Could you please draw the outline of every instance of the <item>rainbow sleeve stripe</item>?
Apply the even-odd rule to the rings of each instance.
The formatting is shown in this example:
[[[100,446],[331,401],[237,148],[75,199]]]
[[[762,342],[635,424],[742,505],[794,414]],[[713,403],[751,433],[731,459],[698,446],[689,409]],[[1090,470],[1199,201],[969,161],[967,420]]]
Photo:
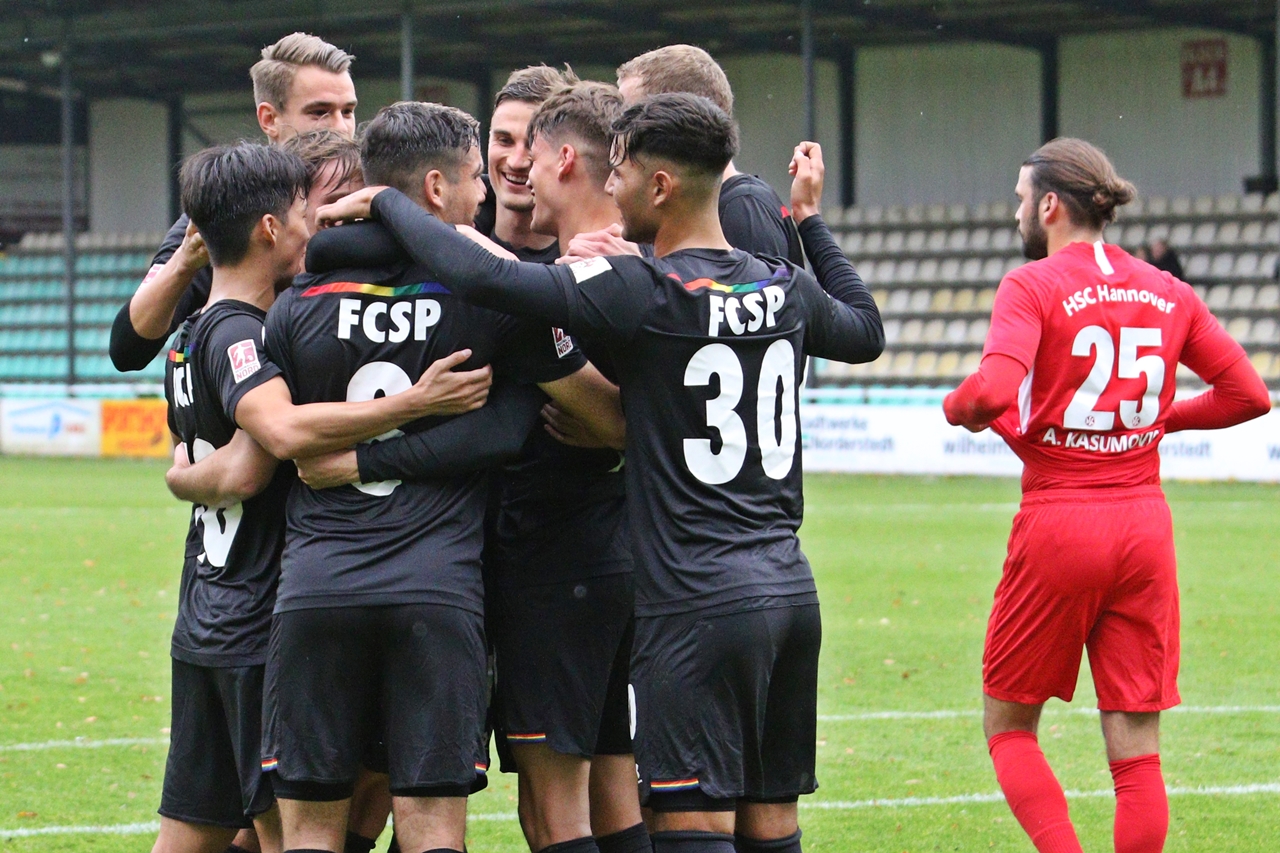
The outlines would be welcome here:
[[[415,284],[391,287],[367,283],[347,282],[335,282],[327,284],[313,286],[304,290],[301,295],[304,298],[336,293],[356,293],[387,298],[393,298],[413,296],[429,293],[444,294],[451,293],[448,289],[436,282],[423,282]]]
[[[683,780],[655,781],[650,783],[651,790],[660,791],[673,791],[692,790],[699,787],[699,782],[697,778],[693,778]]]
[[[724,284],[708,278],[699,278],[684,284],[685,289],[690,292],[694,292],[706,289],[727,293],[740,293],[758,291],[771,284],[776,283],[786,278],[788,274],[785,267],[779,267],[770,278],[752,282],[733,284]]]

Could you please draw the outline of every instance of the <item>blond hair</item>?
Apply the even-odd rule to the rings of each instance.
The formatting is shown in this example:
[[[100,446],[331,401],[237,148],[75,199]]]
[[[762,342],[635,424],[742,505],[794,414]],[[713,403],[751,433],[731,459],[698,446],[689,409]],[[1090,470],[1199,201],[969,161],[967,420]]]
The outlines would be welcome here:
[[[707,51],[692,45],[680,44],[662,47],[638,56],[619,66],[616,73],[619,85],[627,78],[637,78],[646,96],[673,93],[688,93],[708,98],[729,116],[733,113],[733,93],[725,73]]]
[[[317,67],[334,74],[347,73],[354,56],[316,36],[300,32],[295,32],[262,49],[260,60],[251,67],[250,72],[256,103],[268,103],[278,109],[283,109],[290,87],[299,68],[310,66]]]

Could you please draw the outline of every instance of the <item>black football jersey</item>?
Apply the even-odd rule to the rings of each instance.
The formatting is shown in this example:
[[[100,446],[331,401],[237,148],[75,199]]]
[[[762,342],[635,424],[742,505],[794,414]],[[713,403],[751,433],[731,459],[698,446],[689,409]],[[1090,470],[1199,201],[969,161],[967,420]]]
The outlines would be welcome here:
[[[802,243],[790,212],[770,185],[756,176],[740,172],[722,183],[718,206],[721,223],[726,240],[733,246],[751,254],[787,259],[797,266],[804,266],[805,260]]]
[[[302,275],[278,300],[267,317],[267,350],[288,381],[295,403],[366,400],[407,390],[434,361],[466,347],[473,351],[463,370],[491,363],[497,376],[533,383],[557,380],[580,369],[585,361],[567,334],[461,301],[419,267],[400,265],[381,269],[348,270]],[[315,607],[440,603],[483,612],[480,567],[486,475],[479,473],[429,480],[366,483],[316,491],[298,482],[290,498],[277,612]],[[424,418],[402,428],[409,432],[429,428],[441,418]]]
[[[295,475],[292,463],[281,463],[266,489],[244,502],[223,509],[194,504],[187,538],[172,649],[172,657],[194,665],[231,667],[264,664],[284,538],[284,504]],[[279,370],[262,356],[263,311],[250,304],[222,299],[183,324],[168,355],[165,386],[171,429],[184,442],[190,460],[198,461],[229,442],[236,431],[234,409],[244,394],[279,375]]]
[[[547,320],[584,337],[604,340],[613,354],[628,422],[626,494],[636,569],[637,616],[649,616],[815,595],[813,577],[796,535],[803,515],[798,400],[805,354],[848,361],[868,361],[878,356],[883,343],[879,317],[869,293],[857,276],[833,298],[807,272],[785,261],[766,261],[737,250],[689,249],[655,259],[628,257],[599,258],[562,267],[522,264],[495,258],[449,230],[399,193],[384,192],[374,200],[374,215],[389,227],[410,253],[466,298]]]

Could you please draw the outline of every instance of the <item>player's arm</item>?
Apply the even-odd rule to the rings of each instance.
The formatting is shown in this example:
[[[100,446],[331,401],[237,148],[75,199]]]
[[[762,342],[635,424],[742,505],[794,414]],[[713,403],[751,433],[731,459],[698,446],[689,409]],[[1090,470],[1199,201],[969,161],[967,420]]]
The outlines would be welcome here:
[[[1241,346],[1219,325],[1202,301],[1195,299],[1184,299],[1182,303],[1195,312],[1180,359],[1211,387],[1206,393],[1172,404],[1165,425],[1166,432],[1194,429],[1217,429],[1229,427],[1263,415],[1270,411],[1271,403],[1268,390]]]
[[[559,266],[516,262],[497,257],[434,217],[397,190],[371,186],[320,209],[318,219],[322,224],[371,217],[383,223],[415,261],[429,268],[446,288],[465,300],[492,310],[538,318],[572,331],[589,329],[607,334],[630,333],[638,322],[636,307],[647,306],[648,293],[638,300],[606,260],[598,260],[599,266]],[[313,238],[313,242],[327,237],[322,233]]]
[[[193,224],[188,222],[178,244],[165,259],[169,245],[179,237],[174,227],[157,255],[150,270],[126,305],[122,307],[113,324],[109,344],[109,354],[116,369],[126,371],[142,369],[158,354],[172,328],[175,313],[196,274],[208,264],[208,255],[203,242]],[[190,305],[191,311],[200,306]]]
[[[808,312],[805,346],[807,354],[852,363],[872,362],[882,354],[885,341],[881,317],[870,291],[835,241],[819,214],[824,176],[824,168],[820,146],[806,141],[796,148],[790,165],[793,181],[791,194],[793,218],[797,223],[805,251],[813,264],[817,281],[823,293],[804,291],[806,281],[811,289],[813,285],[805,275],[799,279]]]
[[[547,397],[533,385],[500,380],[494,383],[487,402],[483,407],[426,430],[329,454],[297,460],[299,476],[310,487],[320,489],[355,483],[396,479],[413,481],[453,476],[488,469],[518,458]]]
[[[415,384],[403,392],[369,401],[294,405],[291,393],[283,377],[277,376],[243,394],[232,412],[235,422],[277,459],[288,459],[315,456],[347,448],[422,417],[460,414],[484,405],[493,373],[488,366],[469,371],[455,371],[471,354],[471,350],[461,350],[432,363]]]
[[[564,443],[579,446],[601,446],[621,450],[625,448],[626,424],[621,404],[619,389],[588,362],[582,369],[566,377],[538,385],[554,402],[547,414],[549,432]],[[576,427],[583,427],[590,435],[583,435]]]
[[[1006,355],[991,353],[983,358],[978,371],[966,378],[957,389],[946,396],[943,403],[944,413],[949,423],[977,432],[986,428],[993,421],[1017,403],[1019,389],[1028,372],[1027,368],[1017,360]]]
[[[267,452],[243,430],[236,430],[230,442],[197,462],[192,463],[187,456],[186,444],[179,442],[175,448],[174,465],[165,473],[166,485],[178,499],[211,507],[227,507],[246,500],[264,490],[271,481],[279,461]]]

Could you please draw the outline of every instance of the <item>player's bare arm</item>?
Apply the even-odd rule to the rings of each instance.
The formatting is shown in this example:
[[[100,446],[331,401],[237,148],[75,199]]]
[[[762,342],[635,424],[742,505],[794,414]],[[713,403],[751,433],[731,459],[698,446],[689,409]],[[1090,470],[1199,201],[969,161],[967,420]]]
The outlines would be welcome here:
[[[551,434],[560,440],[562,434],[568,439],[565,443],[580,446],[602,446],[620,450],[625,447],[626,424],[621,405],[619,389],[589,363],[579,371],[567,377],[538,386],[554,400],[553,417],[548,419]],[[587,430],[587,436],[574,428],[579,426]],[[558,430],[556,416],[562,418]],[[594,438],[596,443],[589,443],[589,438]]]
[[[189,223],[182,242],[167,262],[146,276],[129,302],[129,319],[139,336],[156,341],[167,336],[171,326],[174,312],[181,297],[197,272],[209,264],[209,256],[203,240],[193,223]]]
[[[279,461],[267,452],[243,430],[237,430],[230,442],[197,462],[190,461],[184,443],[177,443],[174,453],[174,464],[165,474],[166,484],[174,496],[182,500],[215,508],[231,506],[249,499],[268,487]]]
[[[422,417],[461,414],[484,405],[492,379],[492,370],[488,365],[468,372],[453,370],[471,356],[470,350],[461,350],[433,363],[413,386],[401,393],[365,402],[317,403],[295,406],[288,386],[282,378],[276,378],[245,394],[236,409],[236,422],[277,459],[296,459],[341,450]]]

